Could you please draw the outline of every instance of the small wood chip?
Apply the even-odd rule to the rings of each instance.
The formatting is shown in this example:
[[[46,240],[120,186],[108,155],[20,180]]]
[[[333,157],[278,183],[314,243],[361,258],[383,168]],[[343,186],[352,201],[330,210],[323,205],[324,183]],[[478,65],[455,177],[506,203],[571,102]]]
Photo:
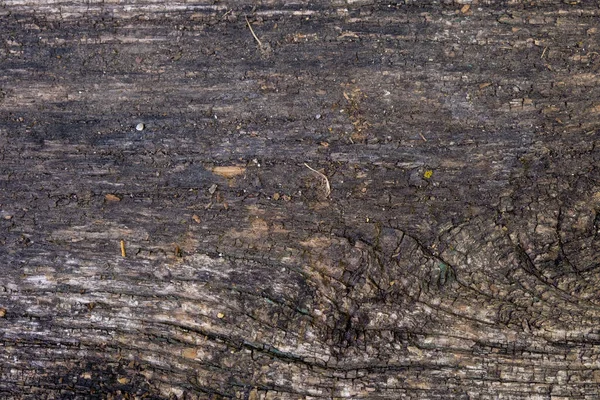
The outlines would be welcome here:
[[[280,194],[278,193],[274,193],[272,197],[274,198],[272,199],[276,201],[279,200],[280,196]]]
[[[120,245],[122,257],[126,257],[126,253],[125,244],[124,240],[121,240],[120,243]]]
[[[121,198],[113,194],[106,194],[105,196],[105,200],[110,201],[118,202],[121,201]]]
[[[196,358],[198,353],[196,349],[194,348],[185,348],[182,353],[183,357],[190,359],[194,359]]]
[[[465,4],[461,9],[461,11],[464,15],[465,14],[469,11],[470,7],[470,5],[469,4]]]
[[[121,377],[117,379],[120,384],[125,384],[129,383],[129,379],[125,377]]]
[[[220,166],[218,167],[214,167],[212,171],[212,172],[225,178],[230,179],[234,177],[242,174],[246,171],[246,167],[236,166]]]
[[[220,312],[217,314],[217,316],[219,319],[223,319],[225,316],[225,314]]]
[[[0,318],[4,318],[6,316],[7,310],[4,308],[0,308]]]
[[[250,392],[248,396],[248,400],[258,400],[259,398],[259,396],[257,388],[255,386]]]
[[[201,224],[201,220],[199,216],[195,214],[192,217],[193,221],[199,224],[200,222]]]

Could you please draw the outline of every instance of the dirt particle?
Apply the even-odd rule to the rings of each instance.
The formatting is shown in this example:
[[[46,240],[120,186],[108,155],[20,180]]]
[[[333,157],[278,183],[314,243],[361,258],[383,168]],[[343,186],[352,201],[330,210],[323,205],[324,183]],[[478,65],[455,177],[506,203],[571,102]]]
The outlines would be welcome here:
[[[129,383],[129,379],[126,377],[121,377],[116,380],[121,384],[125,384]]]
[[[274,193],[272,197],[274,201],[275,200],[276,201],[280,199],[280,194],[278,193]]]

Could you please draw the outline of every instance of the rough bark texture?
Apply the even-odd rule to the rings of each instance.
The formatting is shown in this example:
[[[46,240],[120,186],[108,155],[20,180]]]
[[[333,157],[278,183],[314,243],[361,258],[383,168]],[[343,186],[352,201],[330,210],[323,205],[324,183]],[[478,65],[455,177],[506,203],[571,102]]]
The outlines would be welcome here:
[[[0,398],[304,399],[308,398],[423,399],[594,399],[600,396],[600,181],[597,131],[600,121],[600,9],[592,1],[282,1],[74,1],[3,0],[0,11]]]

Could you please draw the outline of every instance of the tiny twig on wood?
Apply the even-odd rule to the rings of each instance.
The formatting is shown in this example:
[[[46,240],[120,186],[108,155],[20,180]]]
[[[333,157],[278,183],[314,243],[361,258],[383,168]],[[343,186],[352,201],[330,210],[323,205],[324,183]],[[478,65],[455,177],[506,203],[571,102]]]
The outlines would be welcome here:
[[[122,241],[121,239],[120,244],[122,257],[126,257],[125,243],[123,239]]]
[[[245,18],[245,19],[251,33],[258,44],[260,49],[264,48],[263,47],[262,43],[253,30],[253,29],[246,15]]]
[[[331,191],[330,184],[328,179],[326,175],[316,170],[311,167],[306,163],[303,164],[309,169],[317,174],[321,177],[322,177],[325,183],[326,189],[326,197],[328,197],[330,195]]]

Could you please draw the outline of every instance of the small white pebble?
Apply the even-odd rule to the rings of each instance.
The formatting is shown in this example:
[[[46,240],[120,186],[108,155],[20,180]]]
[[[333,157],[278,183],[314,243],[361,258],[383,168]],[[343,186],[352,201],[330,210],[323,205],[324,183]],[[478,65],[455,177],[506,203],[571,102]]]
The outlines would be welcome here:
[[[136,130],[139,131],[140,131],[144,130],[145,126],[143,123],[138,123],[136,126]]]

